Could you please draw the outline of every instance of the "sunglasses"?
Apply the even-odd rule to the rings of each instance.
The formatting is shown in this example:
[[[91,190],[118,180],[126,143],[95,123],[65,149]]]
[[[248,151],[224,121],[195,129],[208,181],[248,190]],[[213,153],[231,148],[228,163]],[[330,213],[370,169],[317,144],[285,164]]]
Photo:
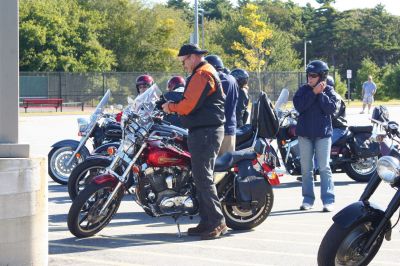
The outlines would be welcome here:
[[[308,73],[308,75],[307,73],[308,77],[315,78],[319,77],[319,74],[315,73]]]
[[[189,58],[190,58],[191,55],[187,55],[182,61],[181,59],[182,65],[184,65],[186,60]]]

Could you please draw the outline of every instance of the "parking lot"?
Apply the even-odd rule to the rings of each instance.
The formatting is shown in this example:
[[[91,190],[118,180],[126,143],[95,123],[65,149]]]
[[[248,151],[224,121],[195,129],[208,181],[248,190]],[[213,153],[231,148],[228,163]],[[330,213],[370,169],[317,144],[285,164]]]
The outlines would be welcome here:
[[[226,237],[211,241],[200,241],[195,237],[185,236],[177,238],[177,228],[172,218],[151,218],[128,196],[126,196],[117,214],[109,225],[94,237],[86,239],[77,239],[68,230],[66,223],[68,210],[71,204],[66,186],[61,186],[49,179],[49,265],[203,265],[316,265],[317,252],[322,238],[332,223],[332,216],[342,208],[358,199],[365,185],[353,181],[344,174],[334,174],[336,198],[336,210],[331,213],[322,213],[322,204],[318,199],[312,211],[299,211],[301,200],[301,183],[297,181],[295,176],[286,175],[281,178],[281,185],[274,187],[274,204],[271,214],[263,224],[251,231],[230,231]],[[80,116],[20,116],[20,143],[30,143],[32,156],[47,156],[52,143],[64,139],[78,139],[76,118]],[[400,226],[393,230],[391,242],[385,241],[371,265],[400,265],[398,258],[400,250]],[[395,191],[384,183],[375,194],[373,201],[384,208]],[[368,114],[358,115],[359,109],[348,109],[349,125],[369,125]],[[183,233],[198,221],[197,218],[191,220],[187,217],[180,220]],[[400,107],[389,107],[392,120],[400,121]],[[319,182],[316,182],[316,194],[319,198]],[[398,216],[398,212],[391,222],[394,223]]]

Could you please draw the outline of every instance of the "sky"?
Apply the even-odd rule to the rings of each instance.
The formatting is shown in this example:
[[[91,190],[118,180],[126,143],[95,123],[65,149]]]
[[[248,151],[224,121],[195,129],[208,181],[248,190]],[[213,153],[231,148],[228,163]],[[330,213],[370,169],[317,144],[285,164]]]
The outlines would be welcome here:
[[[380,3],[384,5],[386,10],[387,11],[392,14],[400,16],[400,1],[396,0],[336,0],[334,4],[333,5],[337,10],[342,11],[350,9],[361,8],[373,8]],[[300,5],[300,6],[304,6],[309,2],[313,7],[317,7],[320,5],[315,2],[317,1],[307,0],[291,0],[294,2]]]
[[[342,11],[350,9],[361,8],[373,8],[380,3],[384,5],[386,10],[390,13],[394,15],[400,16],[400,0],[336,0],[334,6],[337,10]],[[291,0],[301,6],[305,6],[309,2],[314,7],[320,6],[313,0]],[[164,4],[168,0],[149,0],[150,2],[157,3],[163,2]],[[185,0],[190,3],[194,3],[194,0]],[[234,3],[237,3],[237,0],[230,0]]]

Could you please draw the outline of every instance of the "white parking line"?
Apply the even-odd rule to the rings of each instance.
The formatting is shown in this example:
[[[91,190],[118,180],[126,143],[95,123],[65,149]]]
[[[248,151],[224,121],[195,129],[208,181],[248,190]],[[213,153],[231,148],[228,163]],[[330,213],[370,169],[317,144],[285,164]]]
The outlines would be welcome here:
[[[112,252],[126,253],[134,255],[142,255],[144,254],[154,256],[158,256],[174,258],[179,258],[193,260],[198,260],[210,262],[215,263],[223,263],[231,265],[237,265],[260,266],[271,266],[273,265],[262,264],[258,264],[242,262],[226,260],[213,259],[201,257],[176,254],[171,254],[159,252],[143,251],[138,251],[130,249],[122,248],[114,249],[113,248]],[[49,246],[67,247],[72,248],[80,249],[82,248],[94,250],[104,250],[104,247],[85,245],[62,244],[60,243],[49,243]],[[114,240],[119,238],[113,238]],[[131,240],[133,239],[128,239]]]
[[[58,254],[56,255],[51,255],[52,257],[57,259],[57,264],[61,264],[63,262],[59,261],[63,259],[66,260],[71,261],[88,262],[93,263],[99,265],[106,265],[125,266],[141,266],[144,264],[139,264],[127,263],[111,261],[107,261],[103,259],[102,260],[98,260],[89,258],[76,257],[75,255],[64,255]]]

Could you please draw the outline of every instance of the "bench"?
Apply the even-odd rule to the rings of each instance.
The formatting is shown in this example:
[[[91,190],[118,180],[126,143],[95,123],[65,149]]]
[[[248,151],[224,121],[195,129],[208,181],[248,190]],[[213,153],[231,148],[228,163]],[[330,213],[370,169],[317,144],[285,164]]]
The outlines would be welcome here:
[[[22,104],[23,102],[23,106],[25,109],[25,113],[27,112],[27,108],[34,105],[39,105],[43,106],[44,105],[48,106],[52,106],[56,108],[56,113],[58,109],[60,106],[60,110],[62,113],[62,107],[63,99],[59,98],[24,98]]]

